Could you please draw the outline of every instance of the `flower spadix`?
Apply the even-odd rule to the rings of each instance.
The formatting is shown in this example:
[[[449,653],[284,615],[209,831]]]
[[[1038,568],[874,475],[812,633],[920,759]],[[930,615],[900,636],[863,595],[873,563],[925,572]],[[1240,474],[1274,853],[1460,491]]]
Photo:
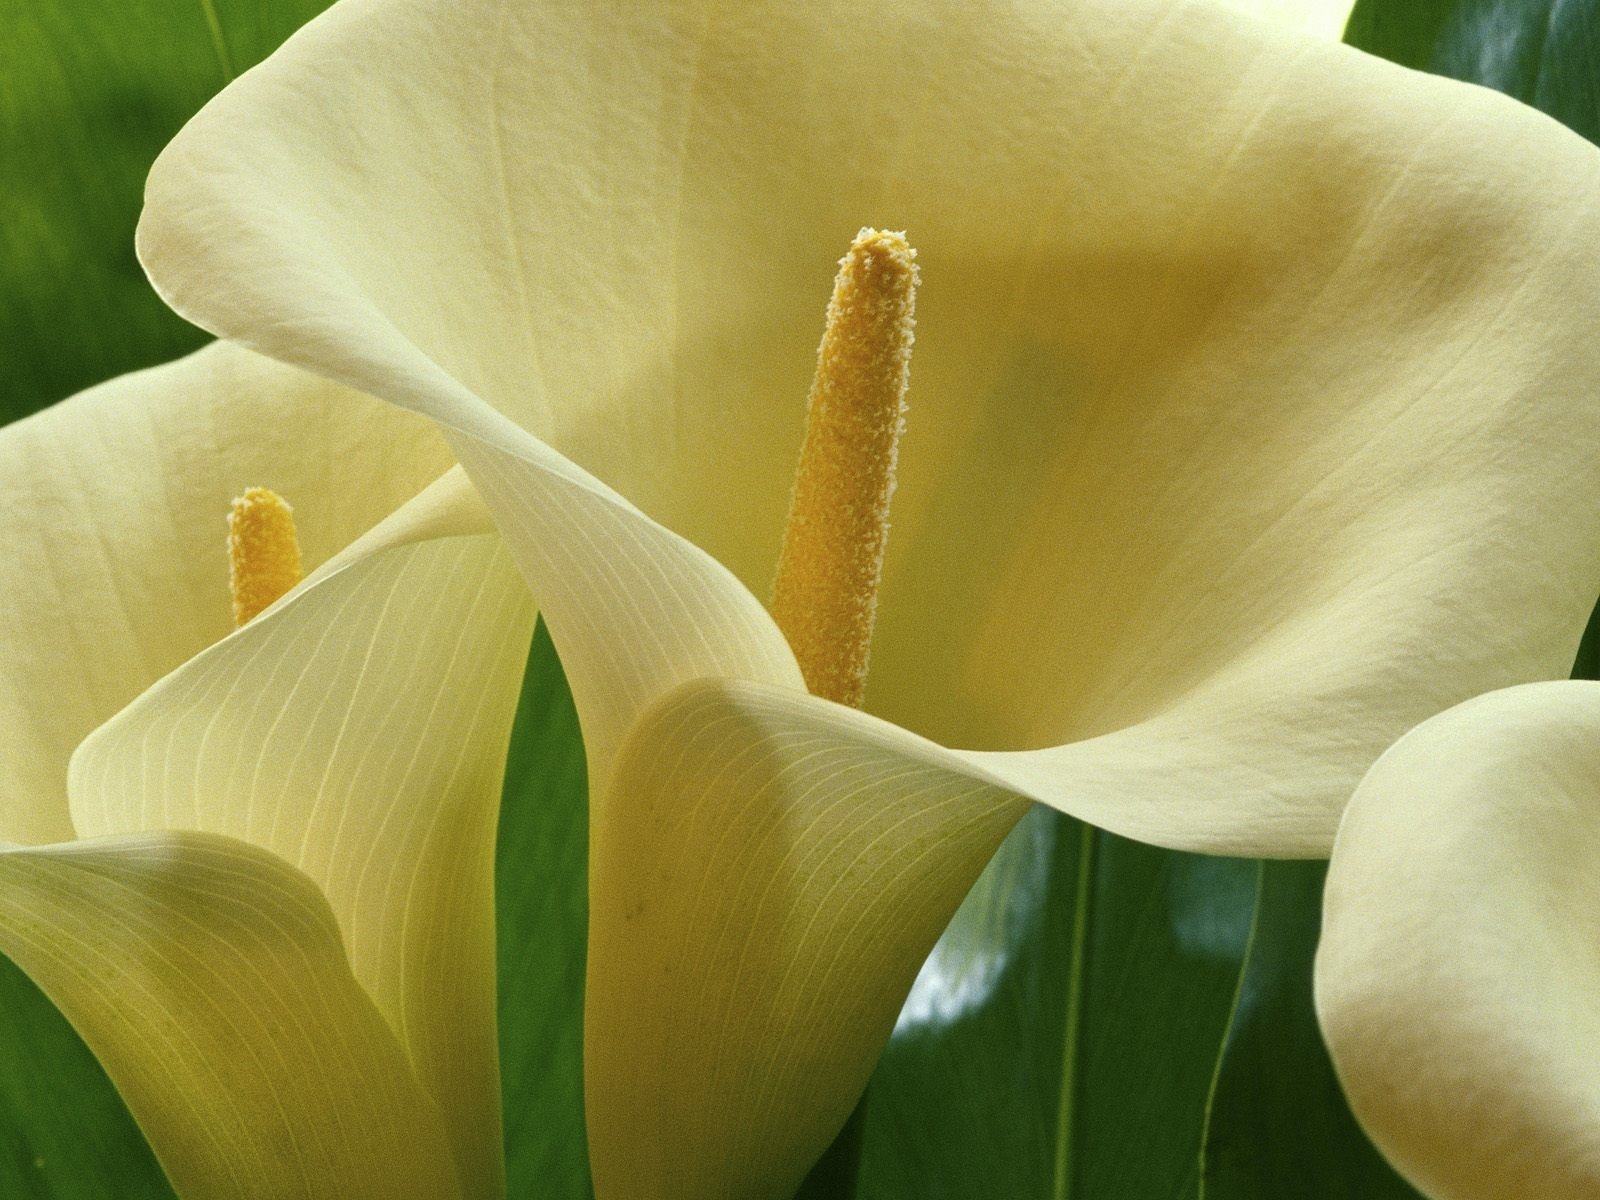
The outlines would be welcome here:
[[[0,432],[0,559],[9,600],[0,616],[0,757],[9,769],[0,858],[0,949],[25,969],[77,1027],[128,1103],[181,1197],[493,1197],[502,1190],[495,1038],[492,861],[501,763],[532,614],[525,591],[441,441],[425,421],[226,344],[104,385]],[[303,504],[297,537],[279,500],[247,490],[231,524],[234,597],[261,611],[236,631],[228,604],[230,555],[219,526],[241,486],[266,478]],[[297,544],[311,575],[290,595],[278,595],[293,582]]]
[[[871,53],[841,35],[840,5],[644,3],[577,10],[553,1],[379,0],[334,9],[201,112],[151,173],[141,257],[165,297],[198,324],[434,419],[490,508],[547,621],[580,708],[593,795],[586,1089],[596,1184],[603,1197],[783,1196],[845,1117],[925,952],[1000,838],[1032,799],[1161,845],[1243,854],[1324,854],[1353,786],[1383,749],[1420,720],[1484,689],[1564,673],[1600,582],[1596,526],[1600,270],[1582,249],[1600,237],[1600,156],[1577,137],[1512,102],[1201,4],[1148,0],[850,6],[849,28],[871,19]],[[794,476],[798,395],[816,358],[815,315],[840,239],[865,222],[911,228],[931,284],[917,304],[915,447],[901,462],[861,711],[811,696],[789,640],[765,606]]]
[[[264,487],[251,487],[232,501],[228,516],[229,581],[235,625],[242,627],[294,587],[302,578],[302,561],[292,509],[278,494]]]
[[[914,252],[901,234],[862,229],[839,265],[807,409],[805,434],[779,558],[771,612],[794,652],[808,688],[815,695],[857,707],[863,697],[885,550],[900,437],[904,427],[918,277]]]

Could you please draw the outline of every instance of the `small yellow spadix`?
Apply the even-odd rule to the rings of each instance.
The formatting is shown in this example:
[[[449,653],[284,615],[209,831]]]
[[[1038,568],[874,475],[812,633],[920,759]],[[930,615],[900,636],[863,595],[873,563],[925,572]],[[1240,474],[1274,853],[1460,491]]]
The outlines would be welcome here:
[[[808,404],[804,438],[776,576],[772,613],[794,652],[810,692],[853,707],[862,703],[884,554],[899,438],[902,433],[914,326],[914,297],[919,278],[914,252],[901,233],[862,229],[839,266]]]
[[[253,487],[232,501],[228,522],[228,545],[230,565],[230,583],[235,624],[240,628],[296,585],[302,577],[301,556],[291,507],[276,493],[266,488]]]

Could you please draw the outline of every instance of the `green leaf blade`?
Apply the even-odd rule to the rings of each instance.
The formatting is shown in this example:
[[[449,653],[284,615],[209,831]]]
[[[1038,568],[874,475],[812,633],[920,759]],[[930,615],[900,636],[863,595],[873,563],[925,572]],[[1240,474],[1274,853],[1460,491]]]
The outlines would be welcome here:
[[[1310,989],[1311,967],[1320,925],[1324,862],[1263,863],[1259,928],[1242,981],[1239,1007],[1231,1024],[1206,1131],[1204,1180],[1199,1200],[1329,1200],[1357,1196],[1367,1200],[1417,1200],[1417,1194],[1385,1162],[1357,1126],[1342,1095],[1317,1026]]]
[[[867,1138],[859,1195],[870,1200],[1040,1197],[1052,1200],[1176,1200],[1193,1194],[1202,1118],[1254,914],[1255,863],[1164,851],[1097,832],[1089,855],[1081,824],[1039,808],[1019,825],[942,940],[918,982],[869,1091]]]
[[[545,624],[536,627],[510,747],[500,821],[496,873],[500,995],[499,1002],[502,1089],[509,1195],[585,1200],[592,1195],[584,1123],[582,1080],[582,1021],[587,919],[587,793],[586,766],[575,706]]]

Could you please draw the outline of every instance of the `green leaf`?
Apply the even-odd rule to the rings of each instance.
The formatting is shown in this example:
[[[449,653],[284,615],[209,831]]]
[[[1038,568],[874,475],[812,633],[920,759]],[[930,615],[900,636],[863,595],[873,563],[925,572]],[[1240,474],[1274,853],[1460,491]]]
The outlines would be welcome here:
[[[496,875],[499,952],[499,1020],[509,1195],[574,1200],[591,1196],[582,1102],[582,1017],[587,915],[587,790],[584,754],[574,704],[543,621],[535,632],[510,748],[500,823]]]
[[[1210,1113],[1202,1200],[1414,1200],[1418,1196],[1384,1161],[1359,1129],[1343,1098],[1317,1026],[1311,998],[1311,966],[1320,926],[1324,862],[1275,862],[1264,864],[1258,928]]]
[[[1256,863],[1163,851],[1093,831],[1046,809],[1035,809],[1016,829],[964,905],[921,974],[870,1089],[860,1195],[868,1200],[1018,1200],[1025,1197],[1096,1200],[1180,1200],[1193,1194],[1201,1123],[1221,1038],[1228,1021],[1254,913]]]
[[[0,40],[5,46],[0,82],[0,312],[0,344],[6,347],[7,377],[0,399],[0,421],[15,419],[107,377],[177,357],[207,339],[168,310],[151,290],[133,255],[133,234],[147,168],[170,137],[231,75],[264,57],[297,27],[327,5],[325,0],[0,0]]]
[[[161,1200],[173,1194],[145,1141],[97,1061],[59,1012],[9,959],[0,956],[0,1195],[26,1200]]]
[[[1418,69],[1495,88],[1536,107],[1592,141],[1600,141],[1600,95],[1595,82],[1600,73],[1600,14],[1592,0],[1360,0],[1347,27],[1346,41],[1368,51]]]

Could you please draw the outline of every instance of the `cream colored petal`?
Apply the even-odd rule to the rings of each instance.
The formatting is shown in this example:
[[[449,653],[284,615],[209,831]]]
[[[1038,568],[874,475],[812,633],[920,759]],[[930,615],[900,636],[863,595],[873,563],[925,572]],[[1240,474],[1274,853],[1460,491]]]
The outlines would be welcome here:
[[[460,1196],[440,1110],[419,1085],[405,1054],[349,970],[335,921],[313,883],[277,858],[229,839],[197,833],[125,837],[0,851],[0,948],[28,972],[73,1023],[105,1067],[148,1137],[178,1194],[190,1200],[409,1200]]]
[[[1234,853],[1322,854],[1356,780],[1383,748],[1418,721],[1484,689],[1564,673],[1600,583],[1600,477],[1590,468],[1600,445],[1600,265],[1599,155],[1573,134],[1502,96],[1418,74],[1207,4],[1150,0],[892,5],[371,0],[338,6],[201,112],[152,171],[140,253],[162,293],[200,324],[422,412],[446,424],[513,546],[568,661],[600,772],[642,702],[699,673],[781,682],[791,669],[753,605],[770,581],[832,261],[862,223],[909,229],[923,267],[911,404],[867,708],[944,745],[1036,755],[972,761],[1040,799],[1152,841]],[[747,589],[613,499],[581,469],[728,567]]]
[[[424,1087],[442,1108],[467,1197],[495,1197],[503,1191],[495,1015],[493,874],[496,821],[505,754],[534,614],[526,590],[494,533],[464,533],[475,521],[460,475],[451,474],[358,545],[351,556],[156,684],[84,742],[71,762],[72,817],[84,835],[191,829],[228,835],[271,851],[309,875],[333,906],[355,976],[398,1036]]]
[[[1340,39],[1348,22],[1355,0],[1220,0],[1228,9],[1336,41]]]
[[[1351,800],[1335,845],[1315,974],[1317,1011],[1342,1084],[1359,1119],[1392,1162],[1432,1200],[1591,1200],[1600,1190],[1600,917],[1595,905],[1595,863],[1600,860],[1600,683],[1529,685],[1485,696],[1443,714],[1408,734],[1374,766]]]
[[[804,684],[792,652],[760,603],[720,564],[518,430],[493,440],[456,436],[451,441],[494,512],[526,579],[537,581],[537,596],[572,688],[582,725],[591,792],[603,796],[623,737],[643,713],[676,686],[698,678],[722,676],[769,682],[803,693]]]
[[[892,1027],[907,989],[944,926],[1026,804],[996,787],[958,776],[937,761],[944,752],[869,716],[779,688],[708,680],[674,692],[634,729],[618,762],[611,793],[591,821],[591,934],[585,1011],[585,1089],[596,1194],[638,1200],[787,1198],[850,1112]]]
[[[66,762],[80,740],[151,684],[231,630],[225,521],[231,497],[253,485],[272,486],[295,504],[306,565],[313,568],[438,476],[453,461],[442,439],[427,422],[235,347],[218,344],[180,361],[113,380],[0,432],[0,665],[0,761],[4,761],[8,801],[0,812],[0,837],[25,844],[71,838],[66,795]]]

